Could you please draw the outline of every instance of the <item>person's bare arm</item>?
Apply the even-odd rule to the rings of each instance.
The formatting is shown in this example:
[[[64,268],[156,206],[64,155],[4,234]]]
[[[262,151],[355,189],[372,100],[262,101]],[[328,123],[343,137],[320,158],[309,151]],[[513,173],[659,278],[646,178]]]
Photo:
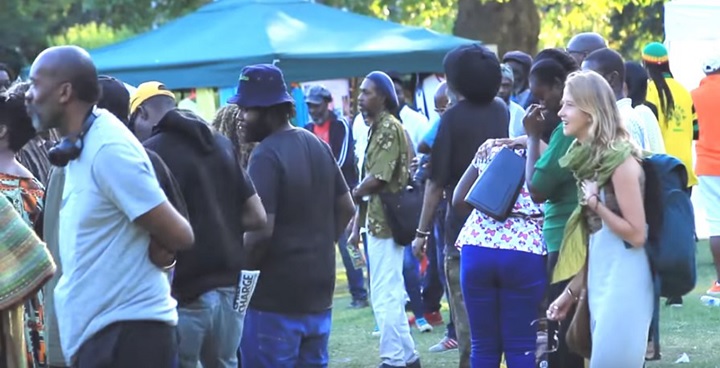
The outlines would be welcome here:
[[[635,158],[629,157],[613,173],[611,180],[617,201],[622,215],[618,215],[613,212],[601,202],[595,187],[595,195],[591,194],[587,197],[588,207],[599,215],[610,230],[634,247],[643,247],[647,239],[646,216],[644,208],[643,194],[640,183],[640,178],[642,174],[642,168]]]
[[[350,221],[353,217],[355,213],[355,206],[351,196],[350,192],[346,192],[346,193],[338,197],[335,202],[335,221],[336,225],[335,234],[335,240],[339,239],[340,237],[346,230]]]
[[[243,228],[247,231],[260,230],[267,222],[267,215],[260,198],[257,194],[255,194],[247,199],[243,206],[242,213],[242,218],[241,220]]]
[[[194,242],[194,235],[191,227],[188,221],[180,215],[167,200],[144,214],[136,218],[134,222],[139,226],[149,232],[154,241],[158,243],[164,248],[170,251],[179,251],[191,248]]]
[[[247,257],[247,264],[250,269],[256,269],[259,265],[260,261],[263,259],[269,248],[269,242],[272,237],[274,231],[275,217],[275,213],[267,213],[267,220],[264,226],[255,231],[249,231],[244,234],[244,246]]]
[[[414,143],[407,130],[403,129],[407,143],[408,151],[407,153],[408,157],[408,163],[412,161],[415,156],[414,145]]]
[[[360,201],[362,197],[378,193],[384,188],[387,183],[384,181],[378,179],[372,175],[367,175],[363,181],[353,191],[352,196]]]
[[[436,211],[442,197],[443,188],[435,183],[432,179],[428,179],[426,182],[423,204],[420,218],[418,226],[418,230],[430,232],[430,227],[435,216]]]
[[[527,187],[532,199],[535,203],[544,203],[547,199],[547,194],[536,189],[532,184],[532,179],[534,175],[536,163],[540,157],[542,153],[540,149],[541,147],[541,140],[536,136],[528,137],[527,142],[526,159],[525,176],[525,180]]]

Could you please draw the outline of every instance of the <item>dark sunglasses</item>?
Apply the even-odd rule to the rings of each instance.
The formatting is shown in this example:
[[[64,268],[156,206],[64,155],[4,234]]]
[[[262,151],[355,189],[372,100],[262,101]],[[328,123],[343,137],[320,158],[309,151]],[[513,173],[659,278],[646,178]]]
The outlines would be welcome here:
[[[551,321],[546,318],[541,318],[532,321],[530,325],[533,326],[537,326],[539,331],[548,331],[548,327],[550,323],[557,323],[557,328],[554,329],[552,339],[549,335],[547,338],[547,341],[541,349],[537,349],[533,351],[529,351],[525,352],[525,355],[530,355],[532,354],[537,356],[538,352],[541,355],[554,353],[558,350],[559,342],[558,332],[560,323],[559,322]]]

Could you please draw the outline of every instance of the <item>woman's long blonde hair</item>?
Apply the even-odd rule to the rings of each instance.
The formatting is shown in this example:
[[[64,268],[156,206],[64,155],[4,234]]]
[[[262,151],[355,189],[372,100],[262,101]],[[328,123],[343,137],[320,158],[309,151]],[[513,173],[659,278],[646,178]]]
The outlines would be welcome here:
[[[607,81],[599,74],[593,71],[578,71],[570,74],[565,83],[565,88],[572,98],[576,106],[592,118],[588,132],[587,143],[591,144],[593,161],[600,158],[604,150],[613,149],[614,142],[625,141],[632,142],[631,137],[623,121],[617,105],[615,95]],[[640,151],[638,146],[636,154],[639,155]]]

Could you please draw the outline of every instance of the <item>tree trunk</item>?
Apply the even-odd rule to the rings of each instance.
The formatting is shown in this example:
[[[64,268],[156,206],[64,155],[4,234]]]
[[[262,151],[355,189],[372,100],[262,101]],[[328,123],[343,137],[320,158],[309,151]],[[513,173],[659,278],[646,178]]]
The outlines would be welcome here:
[[[506,51],[520,50],[533,55],[537,52],[538,37],[540,30],[540,20],[537,8],[533,0],[474,0],[458,0],[458,14],[454,25],[453,32],[456,36],[479,40],[487,44],[496,44],[500,58]]]

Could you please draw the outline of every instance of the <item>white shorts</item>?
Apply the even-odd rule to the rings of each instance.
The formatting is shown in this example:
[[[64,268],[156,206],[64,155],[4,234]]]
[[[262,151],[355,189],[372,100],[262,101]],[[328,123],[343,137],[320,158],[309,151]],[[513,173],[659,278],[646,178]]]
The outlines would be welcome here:
[[[699,182],[698,186],[700,198],[700,202],[703,203],[703,207],[706,213],[706,218],[709,229],[709,236],[720,236],[720,176],[699,176]]]

